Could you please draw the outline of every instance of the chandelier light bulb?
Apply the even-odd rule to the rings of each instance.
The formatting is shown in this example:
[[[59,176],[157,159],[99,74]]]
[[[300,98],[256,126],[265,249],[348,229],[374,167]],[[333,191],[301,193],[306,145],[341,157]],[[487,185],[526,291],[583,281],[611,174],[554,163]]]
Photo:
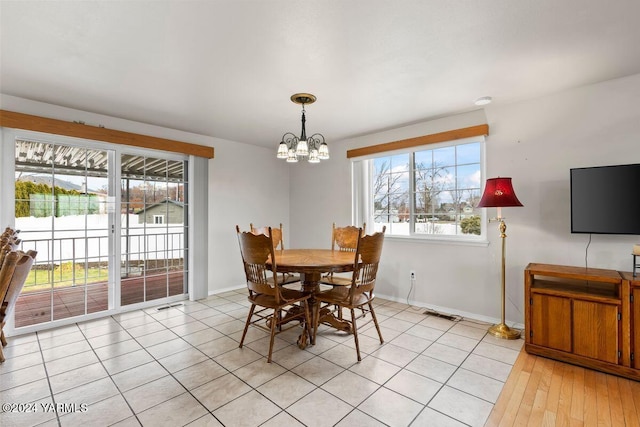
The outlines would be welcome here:
[[[302,139],[298,141],[298,142],[296,150],[296,155],[301,157],[305,157],[308,156],[309,152],[308,147],[307,140]]]
[[[309,154],[308,162],[311,163],[320,163],[320,160],[318,156],[318,150],[314,149],[312,149]]]
[[[322,142],[318,150],[318,158],[321,160],[327,160],[330,158],[329,153],[328,145],[324,142]]]
[[[288,151],[288,155],[286,161],[286,162],[291,163],[296,163],[298,160],[296,154],[296,153],[293,149],[289,149]]]
[[[285,142],[283,141],[279,144],[278,148],[277,155],[276,157],[279,159],[287,159],[288,155],[288,148]]]

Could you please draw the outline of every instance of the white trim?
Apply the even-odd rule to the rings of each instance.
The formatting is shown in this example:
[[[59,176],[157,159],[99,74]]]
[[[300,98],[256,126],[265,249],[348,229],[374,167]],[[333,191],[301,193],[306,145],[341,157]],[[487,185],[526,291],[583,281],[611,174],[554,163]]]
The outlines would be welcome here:
[[[0,200],[3,200],[0,204],[0,225],[3,231],[6,226],[15,226],[15,140],[15,131],[12,129],[2,128],[0,135]]]
[[[187,216],[188,220],[187,235],[188,254],[186,267],[189,271],[188,278],[188,291],[190,300],[194,301],[206,297],[208,293],[208,269],[204,267],[209,265],[208,256],[208,224],[209,219],[208,210],[208,173],[209,159],[195,156],[190,156],[188,164],[188,207]]]
[[[208,296],[214,296],[218,294],[226,293],[226,292],[238,290],[246,288],[247,284],[243,284],[236,286],[226,287],[221,289],[217,289],[213,291],[208,291]]]
[[[415,235],[411,236],[395,235],[385,235],[385,240],[391,240],[420,244],[453,245],[486,247],[491,243],[486,238],[482,239],[479,235],[479,239],[463,238],[455,238],[456,236],[425,235]]]
[[[420,311],[429,309],[438,313],[451,315],[455,316],[459,316],[467,320],[472,319],[492,325],[501,323],[501,319],[491,317],[447,307],[443,307],[431,304],[425,305],[424,302],[418,302],[404,298],[395,297],[376,293],[377,298],[408,304],[412,307],[420,309]],[[512,328],[524,330],[524,324],[513,322],[505,321],[506,325]]]

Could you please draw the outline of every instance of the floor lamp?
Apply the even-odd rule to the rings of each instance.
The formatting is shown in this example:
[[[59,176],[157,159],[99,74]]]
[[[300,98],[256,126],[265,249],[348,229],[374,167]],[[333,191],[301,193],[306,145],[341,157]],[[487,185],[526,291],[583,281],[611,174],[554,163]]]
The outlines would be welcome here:
[[[509,328],[505,323],[505,257],[506,225],[501,214],[501,208],[506,207],[523,206],[516,196],[511,182],[511,178],[501,177],[487,179],[483,195],[477,207],[497,207],[497,217],[495,220],[499,221],[499,227],[502,249],[501,272],[501,291],[502,295],[501,304],[501,323],[493,326],[489,328],[488,332],[496,337],[504,339],[516,339],[520,337],[520,331]]]

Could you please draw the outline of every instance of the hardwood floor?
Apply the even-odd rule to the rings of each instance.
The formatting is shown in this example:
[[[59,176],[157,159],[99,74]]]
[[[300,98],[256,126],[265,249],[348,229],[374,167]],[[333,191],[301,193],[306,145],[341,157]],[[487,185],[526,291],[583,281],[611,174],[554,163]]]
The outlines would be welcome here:
[[[640,382],[619,377],[528,354],[522,350],[486,423],[485,427],[500,426],[585,426],[640,427]]]

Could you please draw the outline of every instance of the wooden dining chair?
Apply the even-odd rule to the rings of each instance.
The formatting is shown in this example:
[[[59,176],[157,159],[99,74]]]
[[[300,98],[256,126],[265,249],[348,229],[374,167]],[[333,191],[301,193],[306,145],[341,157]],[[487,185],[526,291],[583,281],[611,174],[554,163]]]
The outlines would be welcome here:
[[[20,241],[12,239],[4,238],[0,238],[0,269],[2,266],[6,255],[12,251],[17,250],[19,246]]]
[[[336,250],[350,252],[355,252],[357,247],[358,239],[366,233],[366,223],[364,223],[362,229],[354,226],[336,227],[336,223],[332,223],[332,242],[331,249]],[[351,279],[352,278],[333,274],[335,273],[329,273],[320,279],[320,283],[333,286],[351,286]]]
[[[5,229],[0,236],[0,240],[5,241],[17,241],[18,239],[18,234],[21,230],[14,230],[14,229],[10,227],[6,227]]]
[[[284,288],[279,284],[271,230],[268,234],[254,234],[250,232],[241,232],[237,225],[236,230],[245,271],[246,281],[249,293],[248,299],[251,305],[239,346],[241,349],[250,324],[266,330],[270,332],[270,341],[267,362],[271,362],[275,335],[297,325],[297,322],[285,329],[281,328],[284,324],[294,320],[299,321],[303,327],[302,337],[311,337],[311,327],[309,307],[308,301],[311,295],[298,290]],[[271,269],[266,264],[267,260],[271,260]],[[287,308],[287,316],[283,318],[283,312]]]
[[[25,253],[21,251],[12,251],[7,254],[0,270],[0,299],[1,303],[0,308],[0,362],[4,362],[5,358],[2,349],[7,343],[4,333],[4,328],[7,318],[13,309],[35,259],[37,252],[31,250]]]
[[[331,249],[335,250],[355,252],[359,238],[366,233],[366,223],[364,223],[362,228],[352,226],[336,227],[336,223],[332,223],[332,245]]]
[[[17,231],[10,227],[6,227],[5,229],[0,236],[0,238],[11,237],[17,235]]]
[[[253,234],[262,234],[269,235],[269,229],[271,229],[271,235],[273,239],[274,249],[279,250],[277,249],[284,250],[283,231],[283,227],[282,223],[279,224],[279,228],[271,227],[267,226],[261,227],[256,227],[250,222],[250,229]]]
[[[21,230],[14,230],[14,229],[10,227],[6,227],[5,229],[0,236],[0,241],[5,242],[11,241],[12,242],[19,242],[18,234]]]
[[[320,318],[319,314],[322,305],[338,307],[339,310],[346,309],[350,311],[352,320],[342,319],[349,323],[354,337],[358,361],[361,361],[358,337],[358,327],[356,321],[355,309],[360,309],[363,313],[357,318],[362,319],[369,313],[378,333],[382,345],[384,342],[372,303],[374,299],[374,291],[379,263],[383,244],[386,227],[383,227],[382,231],[369,235],[359,237],[354,255],[354,268],[350,287],[339,286],[315,294],[316,303],[314,307],[314,329],[313,342],[315,342]]]
[[[256,234],[263,234],[271,237],[274,245],[274,250],[285,250],[284,244],[283,227],[282,223],[279,224],[279,228],[267,227],[269,226],[261,227],[254,227],[253,223],[250,223],[250,227],[251,233]],[[300,276],[289,273],[282,273],[279,279],[281,284],[290,284],[300,282]]]

